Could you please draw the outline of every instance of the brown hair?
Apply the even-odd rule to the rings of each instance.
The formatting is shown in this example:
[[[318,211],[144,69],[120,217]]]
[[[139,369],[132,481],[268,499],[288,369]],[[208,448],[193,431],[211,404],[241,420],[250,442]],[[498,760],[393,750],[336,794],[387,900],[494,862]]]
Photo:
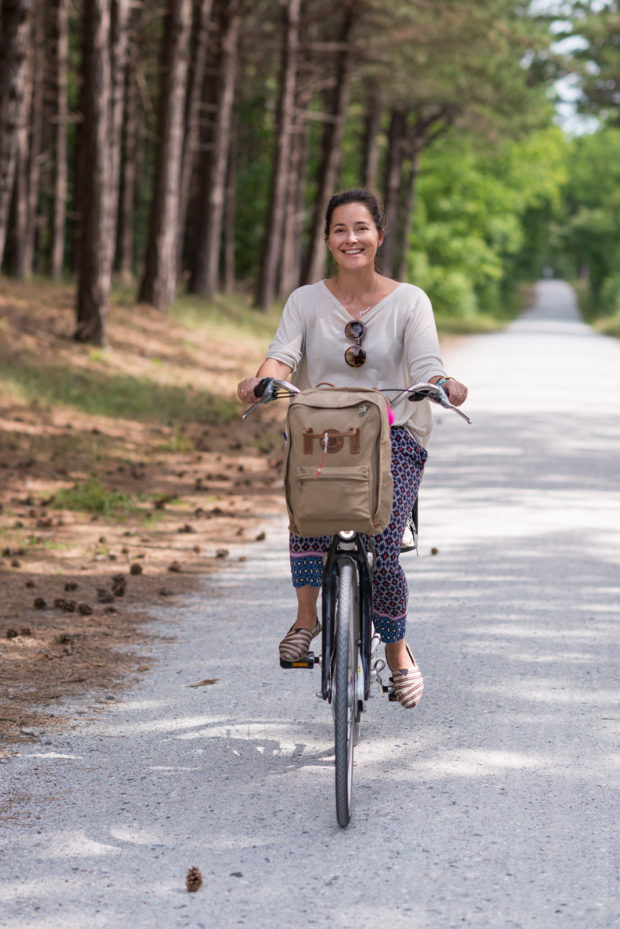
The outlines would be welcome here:
[[[378,231],[384,231],[386,227],[386,222],[383,205],[380,199],[372,192],[364,188],[357,188],[344,191],[336,194],[332,196],[328,204],[325,215],[325,236],[329,235],[332,217],[334,210],[339,207],[347,204],[356,203],[362,203],[368,210]]]

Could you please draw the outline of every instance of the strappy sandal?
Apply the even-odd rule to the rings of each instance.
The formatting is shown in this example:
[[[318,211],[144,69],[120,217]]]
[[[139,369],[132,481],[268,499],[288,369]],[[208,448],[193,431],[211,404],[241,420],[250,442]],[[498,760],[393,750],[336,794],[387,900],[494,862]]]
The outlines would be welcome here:
[[[392,678],[394,686],[394,693],[399,703],[405,708],[411,708],[415,707],[421,698],[424,688],[424,683],[422,673],[417,665],[408,645],[406,645],[407,651],[414,665],[413,668],[398,670],[392,672]]]
[[[279,650],[280,658],[286,661],[298,661],[302,659],[307,655],[311,641],[320,633],[322,628],[320,623],[317,618],[315,628],[311,631],[307,629],[293,626],[281,641],[279,645]]]

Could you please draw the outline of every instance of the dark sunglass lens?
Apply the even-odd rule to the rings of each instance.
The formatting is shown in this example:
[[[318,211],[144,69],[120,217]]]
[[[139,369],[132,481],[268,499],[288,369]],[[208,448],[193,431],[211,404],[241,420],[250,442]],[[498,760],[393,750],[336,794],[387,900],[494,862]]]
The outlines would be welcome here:
[[[358,345],[351,345],[345,352],[345,361],[349,366],[356,367],[363,365],[366,359],[366,353],[362,347]]]
[[[365,325],[359,321],[348,322],[345,328],[345,335],[352,340],[358,340],[362,339],[365,333]]]

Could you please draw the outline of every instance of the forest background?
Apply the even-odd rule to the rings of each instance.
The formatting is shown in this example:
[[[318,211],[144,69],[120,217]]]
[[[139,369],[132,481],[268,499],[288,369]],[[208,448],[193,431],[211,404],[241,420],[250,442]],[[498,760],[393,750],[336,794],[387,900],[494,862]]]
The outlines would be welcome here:
[[[338,4],[317,0],[2,0],[0,17],[0,260],[4,273],[23,279],[34,274],[77,281],[75,339],[104,345],[112,282],[123,282],[124,293],[164,311],[183,293],[209,299],[222,292],[250,295],[254,307],[267,309],[299,284],[319,279],[326,271],[321,222],[327,198],[338,188],[364,184],[382,193],[390,225],[382,256],[384,272],[416,282],[429,292],[439,317],[472,324],[485,314],[510,311],[517,282],[537,278],[545,268],[580,283],[586,311],[611,316],[620,311],[619,201],[620,16],[618,2],[515,2],[511,0],[343,0]],[[589,134],[569,135],[557,123],[555,89],[561,77],[571,83],[577,110],[591,117]]]
[[[442,336],[500,326],[522,307],[524,285],[551,273],[575,283],[584,314],[604,331],[620,336],[620,5],[617,1],[411,0],[67,0],[0,0],[0,674],[10,703],[0,718],[0,735],[22,736],[25,723],[57,716],[56,701],[86,687],[107,686],[126,665],[141,669],[136,653],[113,647],[135,636],[140,611],[165,604],[235,552],[235,542],[263,542],[257,522],[279,502],[279,430],[270,411],[241,427],[232,389],[237,378],[254,371],[274,329],[283,299],[295,286],[326,274],[322,219],[327,199],[338,188],[362,185],[376,189],[385,201],[389,226],[382,252],[383,272],[416,283],[430,293]],[[571,120],[558,117],[558,87],[573,98]]]

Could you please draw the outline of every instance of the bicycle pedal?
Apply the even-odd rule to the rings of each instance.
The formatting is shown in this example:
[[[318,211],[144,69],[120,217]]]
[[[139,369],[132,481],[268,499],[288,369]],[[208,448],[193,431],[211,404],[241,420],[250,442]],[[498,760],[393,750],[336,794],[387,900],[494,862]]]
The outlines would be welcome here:
[[[303,668],[308,669],[312,669],[314,665],[320,663],[320,656],[316,656],[312,651],[309,651],[305,658],[294,661],[288,661],[280,657],[280,667],[284,669]]]

